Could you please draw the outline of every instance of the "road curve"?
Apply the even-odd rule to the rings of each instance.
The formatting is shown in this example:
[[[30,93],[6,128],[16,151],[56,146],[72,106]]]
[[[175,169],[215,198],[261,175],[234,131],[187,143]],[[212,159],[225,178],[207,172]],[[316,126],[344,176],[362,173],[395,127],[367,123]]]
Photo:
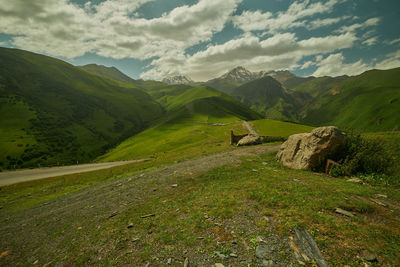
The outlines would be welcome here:
[[[41,179],[71,174],[86,172],[114,167],[136,162],[140,162],[148,159],[138,159],[140,160],[120,161],[116,162],[96,163],[75,165],[58,167],[53,167],[32,169],[12,171],[0,172],[0,187],[3,186],[23,182]]]

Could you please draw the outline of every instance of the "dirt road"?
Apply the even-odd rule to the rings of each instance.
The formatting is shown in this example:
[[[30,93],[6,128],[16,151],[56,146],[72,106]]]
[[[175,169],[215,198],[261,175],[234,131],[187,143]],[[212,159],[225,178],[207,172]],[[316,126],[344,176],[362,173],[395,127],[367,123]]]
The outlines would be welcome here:
[[[32,169],[25,170],[9,171],[0,173],[0,187],[3,186],[22,182],[64,175],[78,173],[87,172],[96,170],[105,169],[113,167],[127,164],[135,162],[141,162],[147,159],[141,159],[139,160],[113,162],[85,164],[67,166]]]
[[[60,266],[67,259],[63,257],[69,253],[63,244],[70,246],[85,239],[89,233],[107,226],[110,217],[121,213],[134,206],[140,207],[149,195],[155,198],[173,184],[177,183],[183,177],[192,177],[221,166],[240,162],[241,157],[251,155],[258,155],[268,152],[274,152],[279,149],[279,145],[272,146],[254,146],[236,149],[178,163],[122,178],[109,181],[50,200],[34,207],[10,214],[3,214],[0,208],[0,248],[13,252],[3,259],[2,264],[9,266],[30,265],[37,260],[41,263],[53,263],[58,262]],[[101,242],[95,241],[93,245],[97,251],[101,251]],[[88,234],[73,229],[87,229]],[[82,248],[82,252],[86,253],[86,248]]]

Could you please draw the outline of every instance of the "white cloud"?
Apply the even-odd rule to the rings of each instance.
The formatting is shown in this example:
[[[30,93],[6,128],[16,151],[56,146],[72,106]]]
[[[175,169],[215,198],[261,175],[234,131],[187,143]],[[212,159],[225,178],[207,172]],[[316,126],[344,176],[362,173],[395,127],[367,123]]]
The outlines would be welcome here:
[[[330,76],[353,75],[357,75],[369,69],[370,67],[362,62],[362,59],[354,63],[344,63],[345,59],[342,53],[336,53],[329,56],[316,63],[318,67],[316,71],[311,75],[318,77],[323,76]]]
[[[273,33],[289,29],[296,27],[307,26],[308,21],[300,21],[300,20],[317,14],[328,13],[332,11],[334,6],[344,1],[341,0],[329,0],[324,3],[319,2],[311,3],[307,0],[303,1],[297,1],[291,4],[286,11],[279,12],[275,15],[270,12],[263,13],[259,11],[245,11],[240,15],[232,17],[232,20],[235,26],[246,32],[252,31],[263,30]],[[326,20],[324,23],[333,23],[335,22]]]
[[[186,5],[178,7],[160,17],[152,19],[137,18],[136,9],[150,0],[108,0],[96,5],[89,2],[83,6],[73,4],[66,0],[37,0],[33,1],[19,0],[0,0],[0,32],[15,36],[12,42],[20,48],[41,53],[69,58],[77,57],[89,52],[104,56],[118,59],[127,57],[143,59],[175,53],[175,51],[183,51],[187,48],[197,43],[209,40],[215,32],[221,31],[233,11],[241,0],[201,0],[193,6]]]
[[[354,32],[359,29],[362,29],[378,25],[379,21],[380,23],[380,18],[374,17],[376,18],[371,18],[367,20],[362,23],[356,23],[351,25],[347,25],[343,26],[335,32],[341,33]]]
[[[365,40],[361,43],[364,44],[368,46],[373,46],[371,45],[377,44],[375,43],[379,40],[378,39],[377,37],[374,37],[370,38],[366,40]]]
[[[261,40],[257,37],[250,34],[246,34],[239,38],[232,40],[220,45],[209,46],[206,50],[197,52],[191,56],[181,57],[175,57],[159,59],[152,62],[153,69],[143,74],[142,78],[161,78],[171,73],[171,71],[176,70],[197,80],[205,80],[220,74],[230,68],[240,65],[247,67],[254,71],[261,70],[291,69],[297,67],[297,62],[306,56],[329,53],[342,49],[352,47],[356,39],[354,35],[350,33],[334,36],[329,36],[317,38],[312,38],[299,41],[293,33],[286,33],[284,34],[277,34],[265,40]]]
[[[338,23],[343,20],[349,18],[346,16],[342,16],[344,17],[334,18],[318,19],[305,23],[305,27],[309,30],[313,30],[318,28],[332,25]]]
[[[355,62],[351,63],[345,63],[345,58],[342,53],[333,54],[319,61],[315,62],[315,64],[318,68],[312,75],[317,77],[324,76],[358,75],[368,70],[373,69],[382,69],[382,70],[395,68],[400,67],[400,50],[395,51],[397,52],[387,54],[384,60],[374,63],[368,64],[363,62],[361,59]]]
[[[385,43],[387,43],[389,45],[394,45],[400,43],[400,38],[396,38],[398,39],[390,40],[385,41]]]

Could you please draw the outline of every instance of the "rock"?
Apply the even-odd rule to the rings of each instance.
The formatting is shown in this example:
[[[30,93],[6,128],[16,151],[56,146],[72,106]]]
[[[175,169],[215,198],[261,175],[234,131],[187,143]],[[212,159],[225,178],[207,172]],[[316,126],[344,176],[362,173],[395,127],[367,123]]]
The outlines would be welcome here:
[[[241,146],[252,145],[261,144],[263,140],[262,139],[260,136],[256,135],[248,135],[242,138],[238,141],[237,146]]]
[[[376,197],[383,198],[387,198],[387,195],[383,194],[376,194]]]
[[[290,136],[287,141],[282,144],[277,155],[277,160],[287,167],[294,169],[314,169],[323,166],[328,156],[333,154],[338,151],[343,144],[345,139],[345,134],[340,131],[337,127],[331,126],[327,127],[322,127],[314,129],[311,133],[303,133]]]
[[[256,249],[256,257],[260,259],[265,259],[265,258],[270,251],[270,250],[266,243],[264,242],[259,242],[259,244]]]
[[[129,229],[134,227],[134,225],[135,224],[131,223],[126,227]]]
[[[299,229],[295,228],[294,230],[297,238],[298,248],[293,250],[300,252],[301,255],[306,262],[310,261],[310,259],[312,259],[321,267],[328,267],[328,265],[321,254],[321,253],[316,243],[312,237],[308,232],[306,229]]]
[[[215,263],[214,267],[224,267],[224,265],[220,263]]]
[[[172,259],[170,258],[167,260],[167,264],[170,265],[172,264]]]
[[[141,218],[155,217],[154,216],[156,215],[154,214],[149,214],[141,216]]]
[[[382,206],[387,207],[388,205],[387,204],[380,201],[376,199],[371,198],[371,202],[372,201],[377,204]]]
[[[139,238],[134,238],[133,237],[132,242],[136,242],[140,240]]]
[[[370,262],[378,262],[376,254],[373,253],[367,250],[364,250],[362,253],[363,258],[367,261]]]
[[[224,254],[217,251],[215,251],[215,253],[219,258],[223,260],[227,258],[229,257]]]
[[[340,208],[336,208],[335,211],[337,213],[350,217],[354,217],[354,214],[348,211],[344,210]]]
[[[37,261],[33,262],[33,265],[38,265],[39,264],[39,260],[35,260]]]
[[[235,258],[239,257],[236,255],[238,254],[233,253],[230,253],[229,256]]]
[[[111,218],[116,216],[117,215],[119,214],[117,212],[113,212],[111,215],[110,214],[108,218]]]
[[[361,179],[357,178],[350,178],[352,179],[348,179],[347,182],[350,182],[362,184],[363,182]]]
[[[0,259],[12,253],[10,252],[12,251],[8,250],[6,251],[2,251],[4,252],[0,253]]]
[[[178,187],[178,184],[173,184],[170,186],[174,188]]]
[[[145,266],[145,267],[149,267],[150,265],[150,263],[148,261]]]
[[[269,267],[274,266],[274,262],[271,260],[263,260],[262,262],[262,266]]]
[[[188,267],[189,263],[189,262],[188,258],[185,258],[184,263],[184,267]]]

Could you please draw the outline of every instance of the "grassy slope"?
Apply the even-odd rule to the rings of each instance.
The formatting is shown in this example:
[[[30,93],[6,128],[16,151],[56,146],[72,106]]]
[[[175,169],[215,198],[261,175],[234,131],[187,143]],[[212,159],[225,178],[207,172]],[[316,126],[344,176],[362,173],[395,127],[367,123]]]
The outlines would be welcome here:
[[[158,157],[161,155],[164,157],[174,157],[177,155],[188,155],[193,154],[200,155],[204,153],[217,151],[228,149],[229,131],[232,128],[240,132],[240,123],[235,122],[243,119],[250,120],[260,118],[260,116],[239,102],[220,92],[208,87],[203,87],[187,88],[184,86],[172,86],[155,94],[168,112],[165,118],[157,125],[140,133],[126,140],[99,159],[104,161],[135,158],[142,157]],[[214,123],[227,123],[227,125],[219,126],[206,125]],[[166,95],[162,94],[165,90],[169,91]]]
[[[384,71],[376,70],[368,71],[358,76],[348,78],[344,80],[340,81],[335,80],[324,84],[325,92],[319,95],[311,104],[301,111],[303,116],[302,121],[309,124],[320,125],[332,124],[344,127],[349,127],[358,129],[362,131],[386,131],[391,130],[395,127],[400,125],[399,117],[400,107],[400,68]],[[301,85],[305,90],[307,83]],[[315,91],[311,86],[308,90]]]
[[[244,103],[269,118],[284,120],[295,120],[295,116],[294,111],[297,104],[295,98],[287,92],[285,90],[280,83],[271,77],[269,76],[244,84],[232,90],[231,94]]]
[[[398,253],[400,242],[399,222],[389,210],[372,202],[369,198],[376,198],[376,194],[385,194],[389,197],[384,201],[398,205],[400,198],[399,190],[391,188],[367,186],[347,182],[343,179],[332,178],[306,171],[290,170],[278,165],[273,155],[246,156],[240,164],[228,165],[195,177],[174,177],[159,186],[159,191],[145,194],[138,205],[127,205],[113,218],[103,219],[97,227],[91,225],[90,220],[76,221],[71,220],[67,225],[57,225],[56,231],[46,237],[46,241],[62,240],[62,230],[68,229],[69,236],[75,235],[74,242],[61,242],[57,248],[65,251],[56,258],[46,258],[47,253],[39,256],[40,262],[55,261],[64,261],[81,265],[93,264],[124,265],[143,263],[149,261],[156,265],[162,265],[170,258],[181,261],[188,256],[191,261],[202,259],[211,264],[221,260],[215,257],[215,251],[226,253],[235,252],[241,261],[249,259],[256,267],[255,249],[257,245],[256,237],[261,236],[267,240],[276,237],[283,239],[283,244],[279,244],[279,261],[284,261],[291,252],[286,243],[288,236],[292,236],[294,227],[306,228],[315,239],[329,265],[343,265],[358,266],[363,264],[362,253],[364,249],[372,251],[378,255],[379,265],[392,266],[400,264],[400,259]],[[0,204],[5,206],[0,212],[12,217],[14,212],[34,206],[44,201],[51,201],[51,195],[69,187],[69,192],[82,182],[94,184],[99,180],[118,179],[124,171],[138,172],[138,169],[151,167],[151,161],[140,166],[116,167],[111,170],[31,182],[3,188],[0,193]],[[338,215],[333,211],[338,207],[352,211],[357,217],[349,218]],[[234,257],[223,262],[235,266],[241,265]],[[154,218],[140,219],[141,214],[157,213]],[[170,189],[168,185],[177,182],[179,185],[177,189]],[[149,192],[157,185],[150,184],[144,189]],[[135,226],[131,229],[125,228],[131,223]],[[132,238],[139,238],[138,242],[132,243]],[[28,259],[19,258],[20,263]],[[182,250],[188,251],[184,256]]]
[[[260,135],[271,136],[280,136],[287,137],[294,134],[311,132],[312,131],[314,127],[309,126],[300,124],[293,123],[267,119],[262,120],[251,121],[255,129]]]
[[[100,65],[94,64],[90,64],[82,66],[78,66],[79,68],[88,72],[95,75],[105,78],[122,82],[127,83],[135,84],[136,81],[119,71],[117,68],[113,67],[108,67]]]
[[[91,160],[116,143],[144,128],[148,123],[161,115],[162,109],[160,105],[152,100],[149,95],[131,85],[118,83],[92,75],[65,62],[48,57],[16,49],[0,48],[0,109],[4,115],[0,120],[1,137],[0,149],[9,153],[1,153],[0,160],[3,164],[3,168],[14,164],[18,167],[25,167],[35,165],[39,163],[44,164],[68,163]]]

